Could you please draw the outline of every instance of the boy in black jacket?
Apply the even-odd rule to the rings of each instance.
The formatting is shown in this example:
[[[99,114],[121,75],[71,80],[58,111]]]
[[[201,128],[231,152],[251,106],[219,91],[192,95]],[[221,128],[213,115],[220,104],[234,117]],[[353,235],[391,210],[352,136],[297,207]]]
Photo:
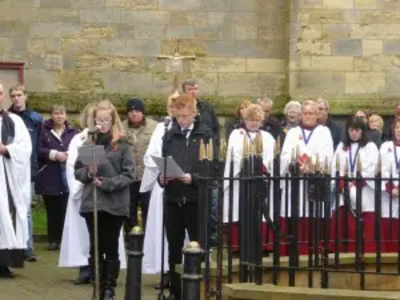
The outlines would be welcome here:
[[[172,108],[175,118],[172,127],[166,134],[163,141],[163,157],[171,156],[185,173],[184,177],[178,178],[166,178],[165,183],[162,174],[159,179],[160,184],[165,187],[166,202],[164,205],[164,216],[169,249],[169,259],[170,277],[171,279],[169,300],[181,298],[180,278],[179,274],[175,271],[177,265],[182,263],[182,249],[184,244],[185,230],[187,230],[191,241],[198,241],[198,190],[199,190],[197,177],[200,170],[199,151],[201,140],[206,142],[211,141],[215,144],[212,130],[196,117],[197,113],[195,98],[189,95],[182,95],[172,101]]]

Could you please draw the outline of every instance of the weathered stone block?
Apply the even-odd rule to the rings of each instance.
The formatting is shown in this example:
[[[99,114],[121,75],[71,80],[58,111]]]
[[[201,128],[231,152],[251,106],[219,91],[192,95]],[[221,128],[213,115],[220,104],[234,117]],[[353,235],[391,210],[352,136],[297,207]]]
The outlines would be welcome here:
[[[354,7],[354,1],[352,0],[323,0],[323,4],[322,2],[324,8],[333,9],[331,8],[338,9],[350,9]]]
[[[361,21],[360,19],[361,24],[387,24],[400,23],[400,15],[398,11],[392,11],[376,10],[373,10],[369,11],[362,11],[361,14]]]
[[[354,7],[357,9],[374,9],[378,8],[378,4],[379,6],[378,0],[354,0]]]
[[[156,56],[160,54],[160,41],[158,40],[127,40],[126,43],[126,55],[131,56]]]
[[[285,93],[285,82],[286,78],[285,75],[281,74],[260,74],[260,79],[259,83],[261,88],[261,95],[281,95]]]
[[[220,36],[220,32],[218,27],[213,25],[207,25],[203,26],[199,26],[201,27],[195,26],[193,27],[194,31],[194,35],[193,38],[199,40],[218,40]]]
[[[118,24],[116,28],[117,28],[117,37],[119,38],[134,39],[135,37],[135,25],[129,24]]]
[[[55,73],[51,71],[40,70],[32,69],[28,69],[24,71],[25,79],[25,83],[27,90],[31,91],[32,92],[54,92],[56,91],[55,80]]]
[[[285,60],[283,59],[247,59],[246,62],[246,71],[248,72],[269,73],[283,73],[285,70]]]
[[[63,54],[71,55],[80,54],[98,54],[99,52],[99,42],[97,39],[77,38],[64,38],[62,41],[62,50]]]
[[[99,54],[103,55],[118,56],[122,56],[126,55],[126,41],[123,39],[113,39],[109,40],[100,40],[99,43]]]
[[[72,8],[81,9],[91,9],[95,8],[98,9],[105,8],[104,1],[105,0],[71,0],[71,6]],[[36,1],[41,1],[39,0],[38,0]]]
[[[384,40],[383,43],[383,53],[387,55],[400,55],[400,40]]]
[[[119,10],[105,10],[93,9],[89,10],[81,10],[80,13],[80,18],[81,22],[86,23],[120,23],[121,21],[121,11]]]
[[[400,72],[388,72],[386,77],[387,79],[386,88],[385,92],[390,95],[399,95],[400,91]]]
[[[8,43],[8,38],[1,37],[0,40],[0,54],[4,54],[6,52],[6,48]]]
[[[381,40],[364,40],[362,41],[363,45],[363,56],[367,56],[381,54],[383,53],[383,41]]]
[[[45,53],[45,39],[43,38],[31,38],[28,40],[27,51],[28,53],[34,55],[39,56],[43,56]]]
[[[350,24],[323,24],[322,29],[322,37],[321,39],[328,41],[339,39],[356,38],[358,37],[351,37],[351,32],[352,28]]]
[[[311,61],[311,65],[312,69],[324,71],[352,71],[353,69],[353,58],[351,57],[346,57],[318,56],[314,56]]]
[[[53,9],[62,8],[67,9],[71,7],[71,0],[40,0],[40,7],[43,8],[48,8]]]
[[[330,55],[331,53],[331,43],[327,42],[319,42],[303,41],[305,42],[301,42],[297,43],[297,51],[299,54],[306,55]]]
[[[236,56],[236,44],[234,40],[228,40],[226,41],[214,41],[206,42],[207,48],[207,53],[213,56],[228,57],[232,57]]]
[[[283,36],[285,36],[285,28],[284,26],[280,27],[272,26],[264,26],[262,27],[258,27],[257,38],[257,39],[262,40],[274,40],[278,37]]]
[[[134,10],[154,10],[158,9],[158,0],[132,0],[131,3],[131,8]]]
[[[250,58],[284,58],[287,40],[281,40],[277,39],[272,42],[266,40],[246,41],[236,41],[236,53],[237,57]]]
[[[190,39],[192,40],[187,40],[183,39],[185,40],[181,40],[180,49],[180,54],[183,55],[189,55],[193,54],[197,56],[198,57],[203,57],[207,55],[208,55],[207,49],[207,45],[205,41],[196,40]],[[176,46],[176,41],[171,39],[167,40],[165,39],[161,41],[161,53],[164,54],[173,54],[175,50]]]
[[[226,14],[225,12],[210,12],[208,13],[207,14],[207,23],[210,25],[221,25],[225,22],[225,18]]]
[[[342,23],[344,20],[344,14],[343,10],[310,10],[312,11],[308,12],[309,16],[308,18],[310,23],[312,24],[329,23],[329,24],[336,23]]]
[[[130,24],[140,23],[155,24],[169,24],[170,20],[170,14],[169,12],[159,11],[121,11],[121,23]]]
[[[189,25],[183,25],[179,26],[167,26],[167,28],[166,37],[171,39],[172,38],[190,39],[193,38],[193,27]]]
[[[105,85],[105,89],[109,92],[116,93],[136,93],[139,91],[143,93],[150,92],[152,91],[152,78],[151,74],[145,74],[133,73],[121,72],[109,71],[104,74]]]
[[[22,54],[27,52],[28,48],[28,37],[13,37],[8,39],[8,45],[7,43],[6,53],[11,54]]]
[[[310,70],[311,68],[311,62],[312,58],[311,56],[297,55],[295,56],[291,56],[289,62],[289,68],[291,71],[300,70]]]
[[[70,9],[59,9],[41,8],[38,12],[38,21],[41,22],[60,22],[79,23],[80,21],[80,14],[78,10]]]
[[[203,7],[202,1],[196,0],[176,0],[172,1],[168,0],[159,0],[159,9],[165,11],[194,11],[201,10]]]
[[[345,90],[346,94],[359,94],[378,93],[383,92],[386,84],[385,73],[381,72],[350,72],[346,74],[346,86]]]
[[[106,38],[108,39],[116,37],[117,33],[117,27],[113,26],[107,26],[99,25],[95,26],[91,25],[84,25],[80,37],[85,38],[91,38],[102,39]]]
[[[165,37],[166,33],[166,25],[150,24],[145,24],[139,23],[135,25],[134,30],[134,37],[137,39],[161,39]]]
[[[311,24],[309,25],[304,25],[302,28],[300,36],[300,39],[305,41],[314,40],[320,39],[322,35],[322,28],[321,24]]]
[[[303,96],[312,97],[310,96],[329,95],[344,95],[345,79],[345,72],[307,72],[291,72],[290,75],[289,87],[290,93],[294,98]]]
[[[53,23],[37,23],[32,24],[31,29],[31,35],[38,36],[42,36],[46,37],[51,36],[58,36],[56,37],[65,36],[70,36],[78,34],[80,31],[80,25],[77,23],[68,23],[57,22]]]
[[[31,56],[29,56],[26,66],[30,69],[40,70],[44,70],[45,68],[45,60],[44,55],[39,56],[33,55]]]
[[[25,23],[18,21],[0,21],[0,36],[5,37],[28,36],[30,32],[31,28],[31,27],[29,23]]]
[[[257,37],[258,31],[258,27],[256,26],[246,26],[238,25],[236,26],[235,27],[236,35],[236,39],[239,40],[255,40]]]
[[[246,72],[246,60],[237,58],[218,58],[206,57],[204,58],[199,58],[195,60],[190,63],[190,71],[195,72],[216,72],[220,73],[225,72],[231,73],[234,72],[238,73],[242,72]]]
[[[87,71],[81,71],[77,70],[67,71],[63,71],[55,74],[55,83],[57,87],[58,91],[85,91],[89,92],[90,91],[95,92],[104,90],[104,80],[102,74],[97,72]]]
[[[219,73],[218,76],[218,87],[219,87],[218,91],[220,95],[251,95],[255,96],[261,94],[261,88],[259,80],[259,76],[260,75],[256,74]]]
[[[231,11],[230,3],[234,0],[204,0],[202,1],[203,3],[202,10],[207,11]],[[250,1],[252,0],[248,0]]]
[[[171,14],[170,21],[169,25],[184,25],[201,26],[205,26],[209,25],[208,20],[208,13],[203,11],[186,12],[184,11],[172,11]]]
[[[48,70],[62,70],[63,68],[63,58],[61,55],[55,54],[50,54],[45,56],[45,69]]]
[[[113,8],[127,9],[131,9],[132,5],[131,0],[104,0],[104,4],[106,8],[106,9]]]
[[[352,28],[351,33],[351,38],[357,39],[361,38],[362,39],[400,39],[400,24],[392,24],[389,26],[385,24],[376,24],[364,25],[352,24],[351,27]]]
[[[334,55],[355,56],[361,56],[362,54],[362,42],[360,39],[350,40],[352,39],[348,39],[344,40],[336,40],[332,41],[332,54]]]
[[[300,0],[299,2],[299,6],[302,8],[322,8],[322,0]]]
[[[38,20],[38,9],[34,7],[25,6],[21,5],[16,6],[6,5],[1,5],[0,8],[0,20],[3,21],[18,21],[22,20],[24,22],[34,22]]]
[[[344,22],[347,23],[352,24],[356,24],[361,22],[361,11],[357,10],[345,10],[344,13]]]
[[[357,71],[382,71],[398,69],[399,67],[394,57],[389,56],[373,55],[375,56],[355,57],[354,60],[354,70]]]

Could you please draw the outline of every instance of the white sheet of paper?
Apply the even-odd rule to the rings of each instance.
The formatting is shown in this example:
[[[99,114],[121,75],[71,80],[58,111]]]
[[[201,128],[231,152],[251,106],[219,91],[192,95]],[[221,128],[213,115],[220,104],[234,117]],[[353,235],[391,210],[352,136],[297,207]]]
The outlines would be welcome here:
[[[94,146],[93,150],[93,146],[87,145],[83,146],[78,149],[78,160],[80,160],[81,161],[83,165],[87,166],[92,165],[93,161],[93,155],[95,159],[95,161],[97,166],[103,165],[108,163],[108,159],[107,159],[105,151],[104,146],[98,145]]]
[[[170,156],[166,158],[167,160],[167,166],[166,177],[181,177],[185,174],[176,162],[171,156]],[[164,174],[164,158],[162,157],[151,156],[156,165],[157,165],[158,169],[163,176]]]

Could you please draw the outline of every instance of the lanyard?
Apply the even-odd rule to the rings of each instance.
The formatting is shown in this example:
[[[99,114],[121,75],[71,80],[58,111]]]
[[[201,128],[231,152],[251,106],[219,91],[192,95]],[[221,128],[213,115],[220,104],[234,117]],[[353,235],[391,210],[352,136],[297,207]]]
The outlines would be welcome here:
[[[308,136],[306,136],[305,131],[303,128],[301,128],[303,139],[306,145],[308,145],[309,142],[313,134],[315,128],[313,128],[310,132]]]
[[[349,160],[351,173],[354,173],[355,168],[357,160],[357,158],[360,148],[359,144],[356,151],[356,152],[354,156],[354,160],[352,154],[352,147],[350,144],[349,156]]]
[[[396,170],[399,170],[400,164],[400,160],[398,158],[397,152],[397,148],[395,144],[396,143],[392,143],[394,144],[394,155],[396,166]]]

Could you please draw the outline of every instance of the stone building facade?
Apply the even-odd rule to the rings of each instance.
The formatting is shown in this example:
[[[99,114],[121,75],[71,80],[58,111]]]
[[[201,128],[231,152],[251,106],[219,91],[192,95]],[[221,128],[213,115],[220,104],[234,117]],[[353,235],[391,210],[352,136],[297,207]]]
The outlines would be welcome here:
[[[388,112],[400,93],[400,1],[396,0],[0,0],[0,61],[25,63],[25,82],[30,92],[32,105],[45,111],[50,103],[65,102],[72,111],[78,111],[86,102],[96,98],[109,97],[121,105],[129,96],[138,95],[145,99],[152,113],[163,112],[166,95],[171,92],[172,74],[165,73],[165,61],[156,60],[159,54],[173,54],[176,38],[181,39],[181,54],[195,54],[197,59],[187,63],[180,77],[193,77],[199,80],[201,95],[213,102],[219,114],[231,114],[237,99],[266,95],[275,98],[279,109],[289,98],[300,99],[322,95],[330,99],[334,113],[346,113],[358,106],[373,107],[380,112]]]

